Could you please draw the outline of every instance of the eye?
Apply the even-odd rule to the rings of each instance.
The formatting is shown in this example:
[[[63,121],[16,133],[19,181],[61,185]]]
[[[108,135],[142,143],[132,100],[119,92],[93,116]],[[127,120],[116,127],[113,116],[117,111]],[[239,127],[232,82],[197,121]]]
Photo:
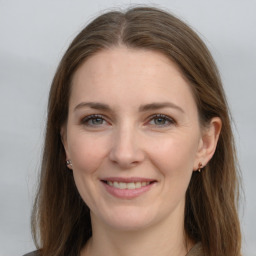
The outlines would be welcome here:
[[[81,121],[82,124],[88,126],[99,126],[106,125],[107,123],[103,116],[102,115],[94,114],[92,115],[91,115],[84,117]]]
[[[163,114],[156,114],[152,116],[151,117],[149,123],[151,125],[157,126],[160,127],[164,127],[169,126],[176,123],[175,122],[172,118],[171,118]]]

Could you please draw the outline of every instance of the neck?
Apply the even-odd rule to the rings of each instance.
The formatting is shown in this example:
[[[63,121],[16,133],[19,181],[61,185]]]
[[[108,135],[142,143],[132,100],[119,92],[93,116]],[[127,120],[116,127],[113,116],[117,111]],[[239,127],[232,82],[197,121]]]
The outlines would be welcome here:
[[[159,223],[153,227],[136,230],[122,231],[107,227],[98,223],[95,225],[92,217],[93,236],[87,243],[85,247],[81,252],[81,256],[99,256],[103,255],[114,256],[139,256],[143,255],[152,256],[158,255],[165,256],[185,256],[192,246],[192,242],[186,239],[183,226],[183,216],[181,216],[177,222],[177,218],[172,222],[167,224],[167,222]]]

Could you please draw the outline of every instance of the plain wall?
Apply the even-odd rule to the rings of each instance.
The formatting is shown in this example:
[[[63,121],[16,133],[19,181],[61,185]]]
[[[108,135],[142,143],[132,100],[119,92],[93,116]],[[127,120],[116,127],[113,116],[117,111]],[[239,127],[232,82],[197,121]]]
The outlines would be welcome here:
[[[0,256],[10,256],[21,255],[34,249],[30,231],[30,216],[40,163],[46,114],[47,97],[51,81],[59,61],[70,42],[86,23],[104,10],[113,7],[127,7],[134,3],[140,3],[153,4],[149,1],[134,1],[124,0],[120,1],[106,0],[83,1],[51,0],[40,1],[36,0],[0,0],[0,162],[1,166],[0,185]],[[157,0],[157,6],[167,9],[190,24],[201,36],[210,49],[218,65],[233,115],[235,126],[235,134],[243,178],[246,201],[242,201],[241,224],[244,236],[243,250],[245,256],[251,256],[256,255],[256,202],[255,198],[256,190],[255,182],[256,178],[254,163],[256,156],[255,144],[256,140],[256,102],[255,98],[256,92],[256,1],[217,0],[213,1],[199,0]]]

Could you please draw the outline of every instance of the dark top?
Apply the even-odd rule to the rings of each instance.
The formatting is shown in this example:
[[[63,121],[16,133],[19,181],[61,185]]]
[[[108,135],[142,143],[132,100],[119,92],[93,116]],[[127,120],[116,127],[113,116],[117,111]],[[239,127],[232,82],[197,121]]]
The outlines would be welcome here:
[[[31,252],[27,254],[23,255],[24,256],[40,256],[39,251],[34,251],[32,252]]]
[[[201,243],[197,243],[186,255],[187,256],[204,256],[202,248]],[[39,251],[35,251],[24,255],[22,256],[40,256]]]
[[[204,255],[201,243],[197,243],[194,247],[192,247],[190,251],[185,255],[187,256],[204,256]]]

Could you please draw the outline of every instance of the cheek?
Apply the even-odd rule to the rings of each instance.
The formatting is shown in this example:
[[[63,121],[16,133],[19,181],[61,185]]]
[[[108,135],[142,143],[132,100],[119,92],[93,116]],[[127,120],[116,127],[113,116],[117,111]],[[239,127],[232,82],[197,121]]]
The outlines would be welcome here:
[[[69,153],[72,160],[73,166],[73,173],[75,182],[78,190],[83,200],[88,206],[90,209],[97,205],[97,198],[94,197],[98,194],[97,187],[98,179],[97,175],[97,171],[102,164],[105,158],[107,150],[107,143],[105,139],[88,136],[89,135],[79,131],[77,131],[69,134]]]
[[[107,141],[101,138],[91,137],[85,134],[82,134],[78,136],[77,132],[75,136],[74,135],[73,137],[71,133],[70,139],[69,150],[71,160],[72,158],[73,168],[74,170],[79,173],[80,172],[85,174],[88,173],[93,173],[98,167],[102,162],[104,160],[107,153]]]
[[[191,174],[193,170],[193,166],[196,155],[197,150],[197,146],[196,139],[192,139],[187,136],[181,134],[177,134],[179,135],[171,136],[168,138],[163,138],[163,141],[159,140],[157,143],[153,143],[151,147],[151,151],[150,155],[152,156],[152,161],[155,165],[159,167],[161,172],[162,169],[163,175],[183,175],[186,173]]]

